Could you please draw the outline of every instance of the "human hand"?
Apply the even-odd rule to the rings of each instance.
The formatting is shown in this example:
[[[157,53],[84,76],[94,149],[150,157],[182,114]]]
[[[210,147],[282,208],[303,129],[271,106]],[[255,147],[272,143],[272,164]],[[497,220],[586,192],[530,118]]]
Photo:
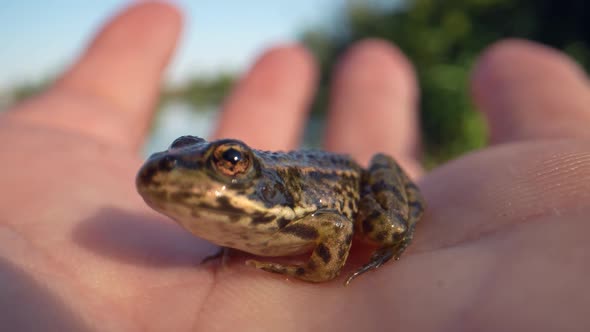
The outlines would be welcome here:
[[[163,68],[175,44],[180,28],[180,16],[167,5],[149,3],[137,5],[108,24],[76,65],[43,94],[2,115],[0,122],[3,197],[0,209],[0,326],[7,329],[132,331],[137,330],[351,330],[525,330],[586,329],[590,323],[585,315],[590,298],[585,282],[590,269],[587,214],[590,182],[588,83],[584,74],[561,54],[530,43],[514,41],[499,43],[485,53],[475,71],[473,89],[477,104],[489,120],[492,146],[451,162],[427,174],[420,168],[415,78],[410,65],[400,52],[381,41],[363,41],[349,51],[335,73],[325,149],[350,153],[363,163],[376,151],[393,154],[418,181],[429,206],[418,227],[414,242],[402,258],[358,279],[344,289],[340,280],[321,284],[309,284],[252,269],[237,261],[222,269],[196,264],[214,248],[148,209],[134,189],[134,175],[142,162],[137,151],[148,127]],[[275,150],[295,148],[301,136],[316,74],[312,59],[303,49],[295,46],[275,49],[265,53],[227,99],[216,135],[240,138],[256,147]]]

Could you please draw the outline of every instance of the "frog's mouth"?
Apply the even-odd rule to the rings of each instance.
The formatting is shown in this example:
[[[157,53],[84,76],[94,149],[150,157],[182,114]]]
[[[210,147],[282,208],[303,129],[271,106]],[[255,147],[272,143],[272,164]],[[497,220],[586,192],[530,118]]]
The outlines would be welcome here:
[[[139,188],[139,193],[148,205],[160,212],[167,215],[169,211],[190,210],[193,217],[198,217],[202,214],[207,215],[211,217],[217,215],[224,218],[228,217],[233,220],[242,217],[252,215],[257,216],[265,214],[255,203],[250,201],[233,204],[229,197],[225,196],[216,197],[214,200],[208,195],[200,191],[193,192],[191,191],[184,191],[170,190],[162,188]]]

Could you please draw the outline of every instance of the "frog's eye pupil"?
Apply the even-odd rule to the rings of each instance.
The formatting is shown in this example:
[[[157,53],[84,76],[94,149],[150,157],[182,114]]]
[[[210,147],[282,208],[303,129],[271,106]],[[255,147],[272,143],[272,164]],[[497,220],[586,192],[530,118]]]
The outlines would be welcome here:
[[[230,142],[224,142],[214,147],[211,156],[210,161],[216,173],[221,175],[224,180],[240,178],[243,181],[253,174],[255,163],[252,152],[248,147],[238,142],[228,141]]]
[[[240,162],[243,158],[243,156],[241,152],[236,149],[232,148],[230,148],[223,152],[222,157],[225,160],[233,164],[234,165]]]

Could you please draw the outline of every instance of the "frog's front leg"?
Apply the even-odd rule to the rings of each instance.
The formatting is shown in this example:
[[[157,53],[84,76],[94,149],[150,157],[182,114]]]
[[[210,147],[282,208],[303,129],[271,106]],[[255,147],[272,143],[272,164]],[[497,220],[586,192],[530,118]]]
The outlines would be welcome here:
[[[252,260],[246,261],[247,264],[269,272],[284,274],[310,282],[321,282],[335,278],[339,273],[347,258],[353,237],[353,224],[348,218],[334,211],[326,211],[322,210],[290,223],[272,236],[268,243],[268,247],[278,246],[282,243],[291,243],[295,237],[296,241],[306,240],[315,247],[308,261],[300,265],[286,265],[275,263]]]
[[[416,186],[411,181],[398,164],[390,157],[379,153],[372,159],[371,164],[363,180],[359,210],[355,224],[355,228],[358,235],[365,240],[378,246],[371,258],[370,262],[365,265],[349,277],[346,284],[350,283],[356,277],[370,270],[375,269],[391,259],[398,259],[410,243],[412,239],[416,223],[422,215],[424,208],[423,200]]]

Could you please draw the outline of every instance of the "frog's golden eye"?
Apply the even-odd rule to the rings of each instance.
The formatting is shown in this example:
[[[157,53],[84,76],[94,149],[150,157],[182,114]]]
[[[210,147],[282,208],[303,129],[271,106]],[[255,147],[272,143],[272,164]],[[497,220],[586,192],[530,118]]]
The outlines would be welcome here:
[[[217,147],[213,153],[213,159],[215,167],[222,175],[233,177],[248,173],[252,167],[252,159],[250,151],[239,145],[235,144],[225,144]]]

